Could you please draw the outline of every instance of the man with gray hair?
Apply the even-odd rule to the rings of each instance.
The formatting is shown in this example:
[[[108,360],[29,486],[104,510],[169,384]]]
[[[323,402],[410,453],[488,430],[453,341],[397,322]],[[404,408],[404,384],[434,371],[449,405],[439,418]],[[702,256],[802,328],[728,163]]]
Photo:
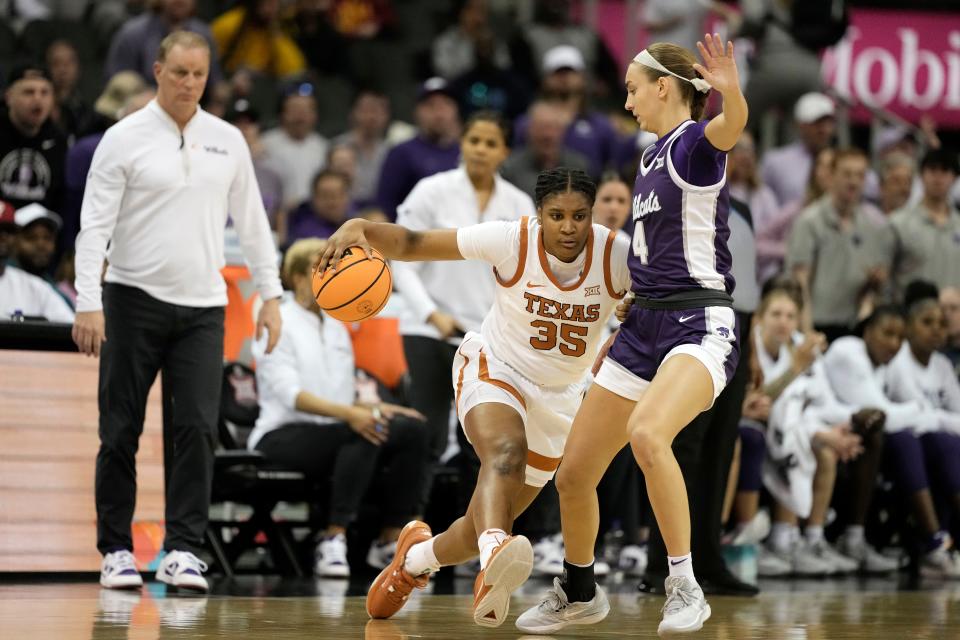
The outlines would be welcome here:
[[[95,488],[99,551],[104,555],[100,583],[106,588],[135,588],[143,585],[132,552],[131,526],[136,495],[135,455],[143,424],[147,396],[159,370],[163,372],[165,405],[173,409],[163,422],[174,447],[167,461],[165,555],[156,573],[158,581],[206,592],[205,565],[196,557],[207,525],[222,374],[224,315],[227,294],[220,270],[224,265],[224,233],[228,212],[263,302],[257,324],[257,336],[268,330],[267,352],[272,350],[280,335],[279,298],[282,292],[274,247],[246,142],[239,130],[198,107],[209,74],[210,50],[205,38],[182,30],[163,39],[154,67],[157,97],[107,131],[94,154],[82,206],[76,260],[77,314],[72,335],[81,353],[100,357],[99,396],[99,437]],[[101,288],[104,256],[109,262]]]
[[[912,192],[916,166],[914,159],[905,153],[896,151],[886,155],[880,160],[877,170],[879,182],[879,197],[877,203],[884,216],[889,216],[895,211],[907,205]]]

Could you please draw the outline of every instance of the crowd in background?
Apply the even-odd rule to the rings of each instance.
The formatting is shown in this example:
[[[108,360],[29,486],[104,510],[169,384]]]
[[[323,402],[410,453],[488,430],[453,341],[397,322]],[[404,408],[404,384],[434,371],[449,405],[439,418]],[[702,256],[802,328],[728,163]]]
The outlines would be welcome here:
[[[72,262],[88,171],[104,130],[153,99],[153,64],[160,40],[173,30],[190,30],[206,38],[214,53],[203,108],[239,128],[250,149],[259,188],[293,297],[307,284],[303,239],[327,237],[351,217],[425,225],[424,178],[450,174],[452,187],[433,196],[430,225],[452,226],[533,213],[530,197],[538,172],[559,166],[584,169],[600,182],[595,221],[631,234],[631,186],[640,154],[651,141],[622,111],[622,77],[609,48],[563,1],[461,0],[437,3],[378,0],[175,0],[79,2],[12,0],[0,3],[0,25],[19,44],[3,62],[4,104],[0,124],[0,316],[71,322],[76,299]],[[739,262],[737,311],[752,315],[751,384],[737,410],[740,438],[722,516],[726,544],[761,544],[760,572],[765,575],[895,571],[901,559],[888,548],[904,550],[925,574],[960,578],[949,532],[960,534],[960,177],[957,150],[947,147],[931,120],[914,130],[895,124],[854,132],[864,147],[837,145],[838,106],[821,85],[817,47],[792,36],[790,3],[744,0],[737,4],[647,0],[641,20],[650,37],[693,47],[709,16],[752,46],[746,92],[751,109],[750,130],[728,155],[727,184],[739,227],[731,224]],[[430,436],[407,439],[406,462],[435,471],[459,446],[460,474],[469,479],[469,444],[451,434],[447,377],[422,371],[434,348],[447,349],[480,321],[463,310],[489,308],[484,292],[398,269],[397,292],[383,316],[400,319],[388,336],[351,326],[311,352],[319,359],[346,357],[426,415]],[[647,530],[639,471],[633,470],[604,490],[605,528],[622,533],[619,549],[605,558],[638,575],[644,573]],[[492,111],[505,116],[504,152],[488,165],[493,194],[520,194],[465,213],[455,194],[471,196],[463,151],[472,143],[472,116]],[[537,534],[539,571],[557,572],[563,559],[549,490],[522,526]],[[354,493],[318,546],[317,572],[343,576],[346,563],[345,532],[361,497]],[[340,376],[329,391],[349,405],[355,392],[352,367],[315,376]],[[385,567],[393,530],[388,527],[371,548],[369,562]],[[404,497],[420,515],[429,509],[429,478],[421,495]],[[877,511],[907,515],[913,527],[896,531]],[[270,366],[257,370],[261,388],[271,389]],[[342,422],[353,429],[371,416],[355,414]],[[412,441],[429,451],[418,457],[409,452]],[[302,466],[334,469],[333,459]]]

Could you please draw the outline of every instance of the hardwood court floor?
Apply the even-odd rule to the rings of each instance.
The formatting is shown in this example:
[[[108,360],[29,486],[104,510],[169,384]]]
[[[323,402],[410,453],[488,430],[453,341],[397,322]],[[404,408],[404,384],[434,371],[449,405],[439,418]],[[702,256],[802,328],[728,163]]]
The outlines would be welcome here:
[[[142,593],[108,592],[91,583],[0,584],[0,639],[119,640],[200,638],[321,640],[506,639],[534,640],[512,627],[516,614],[535,602],[547,583],[531,581],[514,600],[510,619],[498,630],[475,627],[469,616],[471,580],[448,580],[435,591],[454,592],[445,594],[418,593],[399,616],[390,621],[369,621],[365,613],[361,583],[307,580],[295,582],[264,578],[243,578],[230,582],[216,582],[212,595],[199,597],[168,593],[165,586],[149,582]],[[770,639],[799,640],[960,640],[960,583],[923,585],[923,590],[903,590],[893,581],[845,580],[765,583],[762,596],[752,599],[711,597],[713,617],[694,638],[724,640]],[[557,633],[556,638],[655,638],[662,598],[635,594],[633,581],[610,585],[612,613],[602,624]]]

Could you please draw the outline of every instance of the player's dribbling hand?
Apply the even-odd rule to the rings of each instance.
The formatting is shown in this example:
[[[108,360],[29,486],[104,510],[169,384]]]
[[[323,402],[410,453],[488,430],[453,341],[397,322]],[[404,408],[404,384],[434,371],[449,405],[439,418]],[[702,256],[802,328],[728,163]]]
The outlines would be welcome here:
[[[364,231],[367,221],[360,219],[354,219],[345,223],[331,236],[326,241],[326,248],[322,253],[315,269],[321,273],[329,267],[336,268],[340,258],[349,247],[358,246],[366,253],[369,258],[373,258],[372,249],[366,238]]]
[[[80,352],[88,356],[99,357],[102,343],[106,341],[105,332],[105,321],[103,311],[80,312],[76,313],[72,331],[72,337]]]

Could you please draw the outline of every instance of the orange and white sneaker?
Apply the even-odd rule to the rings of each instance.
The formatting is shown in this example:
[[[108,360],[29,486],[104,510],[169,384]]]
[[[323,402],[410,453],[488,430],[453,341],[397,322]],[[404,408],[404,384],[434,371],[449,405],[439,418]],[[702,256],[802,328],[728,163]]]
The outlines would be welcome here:
[[[411,521],[402,530],[397,541],[396,552],[392,561],[377,577],[371,585],[366,598],[366,609],[369,616],[375,619],[389,618],[398,612],[404,605],[413,589],[426,587],[430,575],[412,576],[404,569],[405,558],[411,546],[432,538],[432,532],[428,524],[418,521]]]
[[[489,627],[496,627],[502,624],[507,617],[512,593],[528,579],[533,567],[533,552],[532,545],[526,537],[520,535],[508,537],[494,549],[486,567],[477,575],[474,586],[474,604],[473,617],[476,624]]]

